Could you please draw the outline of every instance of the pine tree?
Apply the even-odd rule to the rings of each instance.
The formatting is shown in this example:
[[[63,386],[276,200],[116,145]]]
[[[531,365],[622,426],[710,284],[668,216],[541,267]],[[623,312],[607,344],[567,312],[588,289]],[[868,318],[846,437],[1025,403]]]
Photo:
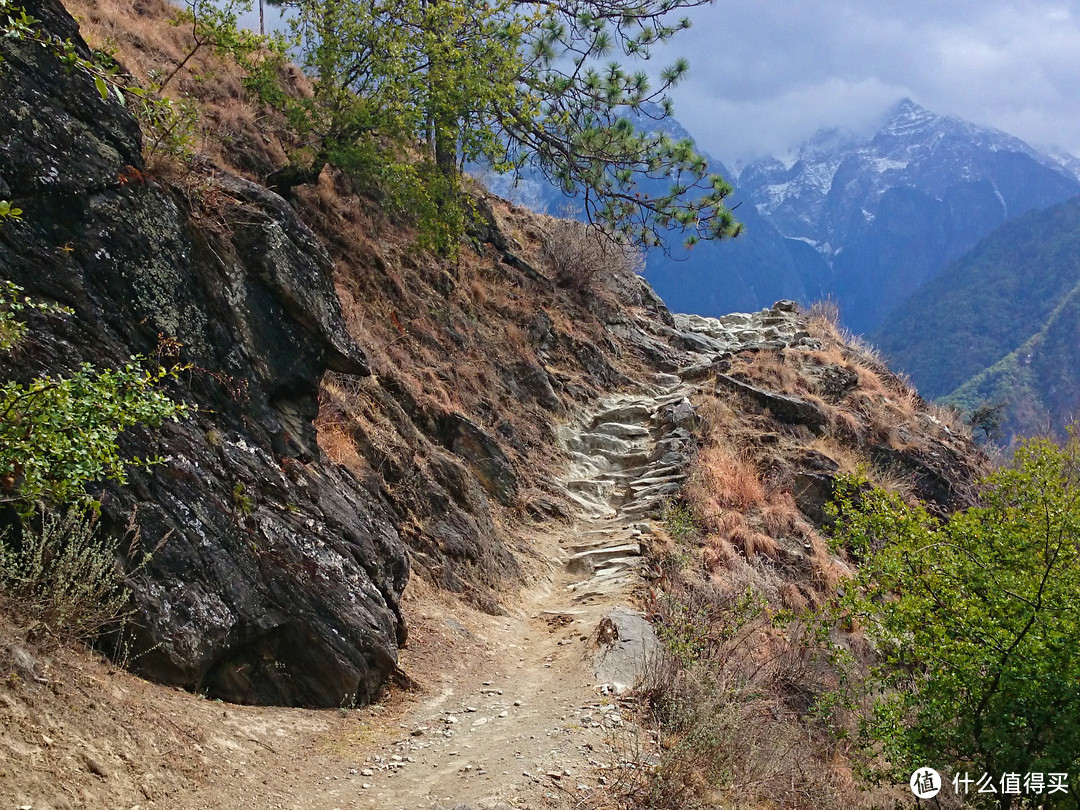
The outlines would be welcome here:
[[[723,202],[731,190],[687,141],[674,141],[664,133],[636,127],[634,121],[661,120],[672,113],[668,91],[687,73],[687,63],[682,59],[660,72],[655,87],[645,70],[629,71],[616,61],[600,64],[615,53],[632,60],[648,60],[653,47],[689,26],[689,20],[668,21],[672,12],[707,0],[590,0],[580,3],[555,3],[538,0],[402,0],[283,0],[294,9],[292,23],[302,67],[314,79],[314,93],[308,99],[273,90],[265,79],[257,81],[266,99],[284,108],[299,145],[292,164],[269,177],[269,183],[287,195],[297,185],[314,181],[326,164],[360,172],[388,162],[397,167],[396,180],[407,174],[430,183],[454,184],[464,162],[484,162],[499,172],[532,165],[569,194],[579,194],[587,217],[628,242],[646,246],[659,245],[670,232],[685,233],[688,241],[736,236],[740,228]],[[439,170],[433,173],[416,164],[417,150]]]

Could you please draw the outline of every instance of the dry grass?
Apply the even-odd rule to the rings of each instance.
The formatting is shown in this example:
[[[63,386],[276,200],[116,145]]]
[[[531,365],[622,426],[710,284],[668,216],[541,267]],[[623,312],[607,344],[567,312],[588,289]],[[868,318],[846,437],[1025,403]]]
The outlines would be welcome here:
[[[965,421],[963,412],[955,406],[949,405],[942,406],[929,401],[926,405],[926,411],[929,417],[941,424],[953,433],[970,440],[972,436],[972,427]]]
[[[779,491],[771,494],[768,499],[760,508],[760,515],[765,531],[772,537],[781,537],[793,533],[801,517],[800,513],[790,492],[784,491]]]
[[[771,391],[797,396],[806,395],[805,378],[790,363],[786,362],[785,352],[777,350],[745,352],[734,358],[730,372],[732,376],[747,379],[753,384]]]
[[[760,592],[760,574],[743,562],[730,572],[731,588],[699,581],[679,566],[668,569],[669,593],[652,606],[665,643],[665,652],[652,661],[642,693],[646,700],[645,723],[655,724],[660,734],[659,762],[650,778],[627,779],[621,786],[629,806],[637,808],[769,807],[828,809],[850,806],[856,796],[850,772],[835,743],[810,720],[818,697],[837,685],[825,659],[825,651],[798,622],[779,628],[772,626],[772,611],[760,600],[746,600],[747,592]],[[797,610],[809,604],[797,587],[785,583],[772,591],[771,598]],[[820,779],[823,772],[832,774],[829,780]]]
[[[864,440],[867,430],[865,423],[849,410],[838,408],[829,408],[829,422],[827,434],[833,437],[841,444],[856,446],[860,445]]]
[[[242,87],[242,75],[233,64],[214,55],[210,47],[196,48],[190,25],[171,25],[181,8],[164,0],[64,0],[65,6],[80,24],[81,34],[91,47],[103,50],[114,50],[118,59],[139,85],[147,88],[157,85],[194,50],[196,55],[182,68],[161,92],[174,101],[194,100],[198,108],[193,135],[195,152],[239,174],[257,179],[286,161],[286,152],[278,138],[273,136],[267,113],[251,102]],[[295,68],[287,77],[296,92],[304,92],[307,83]],[[149,168],[156,173],[174,171],[165,158],[158,158]]]
[[[765,501],[765,491],[753,462],[745,454],[719,444],[713,444],[701,450],[695,464],[694,472],[686,488],[686,497],[694,510],[695,516],[704,527],[713,529],[727,510],[745,511]]]

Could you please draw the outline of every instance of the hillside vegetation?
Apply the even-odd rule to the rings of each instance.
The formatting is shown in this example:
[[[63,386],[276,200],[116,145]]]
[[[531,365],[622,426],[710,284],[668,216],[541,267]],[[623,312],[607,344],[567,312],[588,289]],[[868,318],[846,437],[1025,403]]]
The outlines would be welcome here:
[[[1062,430],[1072,420],[1078,391],[1070,370],[1075,368],[1075,297],[1080,278],[1080,197],[1042,211],[1031,212],[1001,227],[919,292],[871,337],[891,361],[908,373],[923,394],[970,409],[986,401],[1001,407],[1008,436]]]
[[[42,29],[70,39],[74,69],[39,39],[4,38],[0,93],[0,191],[20,213],[0,223],[0,269],[45,308],[9,311],[26,329],[2,367],[13,382],[131,362],[162,370],[161,391],[192,408],[183,421],[133,426],[117,439],[123,457],[161,460],[88,485],[107,564],[125,594],[109,635],[96,635],[99,657],[49,631],[27,605],[0,594],[0,792],[29,807],[304,808],[443,806],[870,808],[904,802],[907,789],[878,754],[892,740],[857,736],[882,693],[874,670],[898,639],[876,632],[883,599],[844,603],[876,588],[885,527],[937,527],[977,506],[988,463],[951,412],[934,407],[840,326],[827,305],[803,313],[792,301],[716,320],[671,313],[640,276],[627,240],[598,240],[595,229],[528,213],[466,184],[460,188],[461,231],[451,245],[431,241],[425,211],[389,205],[381,183],[331,164],[277,195],[263,183],[297,161],[295,135],[244,82],[243,71],[208,45],[193,53],[192,21],[170,25],[175,9],[157,0],[71,1],[82,30],[55,1],[30,3]],[[169,88],[188,128],[166,151],[129,88],[182,64]],[[941,766],[988,759],[960,734]],[[1054,660],[1075,660],[1068,633],[1051,624]],[[94,74],[91,45],[115,48],[107,78]],[[294,98],[307,99],[309,76],[280,67]],[[918,732],[919,691],[892,728]],[[1048,470],[1068,485],[1074,466],[1047,450]],[[1044,759],[1056,768],[1073,754],[1071,736],[1065,742]],[[1052,595],[1072,611],[1072,579]],[[28,549],[29,523],[4,549]],[[860,779],[865,769],[888,777],[880,787]],[[858,496],[893,512],[858,510]]]

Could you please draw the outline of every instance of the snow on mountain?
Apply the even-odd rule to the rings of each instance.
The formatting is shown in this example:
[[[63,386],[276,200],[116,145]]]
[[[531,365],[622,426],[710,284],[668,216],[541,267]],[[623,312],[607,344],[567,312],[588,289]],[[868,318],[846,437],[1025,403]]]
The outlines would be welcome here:
[[[710,315],[768,306],[777,298],[796,298],[808,302],[828,295],[839,301],[846,324],[856,331],[870,331],[895,307],[1006,220],[1080,194],[1080,160],[1070,155],[1049,155],[1004,132],[929,111],[907,98],[897,102],[875,133],[866,137],[840,128],[823,129],[790,154],[754,160],[731,171],[711,160],[712,167],[736,186],[730,201],[747,232],[732,243],[704,243],[687,253],[678,243],[648,254],[646,274],[663,297],[677,309]],[[526,169],[515,186],[510,178],[488,177],[489,188],[536,210],[557,214],[569,200],[537,172]],[[633,122],[645,131],[664,131],[676,139],[693,137],[672,117],[658,122],[642,114]],[[653,193],[664,184],[642,178],[642,189]]]
[[[1016,137],[951,116],[939,116],[906,98],[894,106],[877,132],[864,138],[837,129],[823,130],[798,148],[793,163],[770,157],[747,164],[740,173],[737,193],[783,236],[813,244],[832,271],[833,295],[839,299],[849,325],[858,330],[872,328],[885,313],[1005,220],[1035,208],[1046,207],[1080,192],[1077,171],[1066,160],[1039,152]]]
[[[939,198],[958,182],[967,183],[991,180],[992,170],[987,161],[988,154],[1003,153],[1022,155],[1072,181],[1077,179],[1077,171],[1060,159],[1040,153],[1021,140],[998,130],[980,127],[954,116],[938,116],[906,98],[895,104],[882,128],[869,139],[860,139],[836,129],[821,131],[799,148],[794,165],[770,157],[748,164],[739,175],[739,187],[762,215],[768,217],[783,234],[822,243],[836,241],[836,228],[843,228],[851,212],[869,212],[865,219],[873,219],[875,205],[889,189],[908,184]],[[1002,199],[1003,212],[1008,204]],[[1080,161],[1072,159],[1080,170]]]

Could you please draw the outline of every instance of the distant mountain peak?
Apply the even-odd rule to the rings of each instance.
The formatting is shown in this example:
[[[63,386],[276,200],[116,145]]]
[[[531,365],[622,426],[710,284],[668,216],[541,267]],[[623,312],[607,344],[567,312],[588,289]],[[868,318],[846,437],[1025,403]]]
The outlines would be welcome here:
[[[908,97],[903,97],[894,104],[887,115],[887,119],[907,118],[916,117],[920,118],[931,117],[936,117],[935,114],[918,104]]]
[[[837,127],[820,129],[799,148],[798,155],[799,159],[840,152],[850,149],[857,143],[858,139],[854,133],[848,130]]]
[[[893,106],[886,117],[886,123],[882,131],[894,135],[907,135],[927,127],[941,120],[940,117],[905,96]]]

